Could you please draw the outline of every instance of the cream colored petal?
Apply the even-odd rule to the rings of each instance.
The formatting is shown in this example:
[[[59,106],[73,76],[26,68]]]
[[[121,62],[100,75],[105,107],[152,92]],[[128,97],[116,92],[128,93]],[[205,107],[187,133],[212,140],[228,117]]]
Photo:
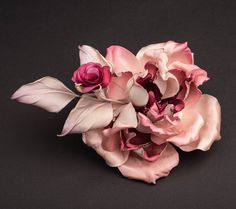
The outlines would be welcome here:
[[[99,53],[99,51],[90,46],[86,45],[81,45],[83,46],[79,46],[80,52],[79,54],[80,58],[80,63],[81,65],[89,62],[99,63],[103,66],[109,66],[111,67],[110,63]]]
[[[60,136],[63,136],[69,133],[81,133],[86,132],[92,129],[104,128],[106,126],[112,121],[113,117],[113,111],[111,102],[101,101],[95,98],[88,96],[85,95],[81,97],[81,98],[74,109],[71,111],[64,125],[62,132]]]
[[[76,97],[78,96],[69,89],[61,82],[55,78],[47,76],[28,84],[24,85],[17,90],[12,96],[11,99],[15,99],[22,103],[31,104],[42,108],[50,112],[58,112],[66,106],[70,101]]]

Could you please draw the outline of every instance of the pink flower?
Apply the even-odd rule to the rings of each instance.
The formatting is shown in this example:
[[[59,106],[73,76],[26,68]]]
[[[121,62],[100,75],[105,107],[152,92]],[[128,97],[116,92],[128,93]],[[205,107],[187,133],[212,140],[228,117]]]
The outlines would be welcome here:
[[[75,82],[77,88],[80,92],[84,93],[89,92],[100,87],[104,88],[105,87],[109,84],[111,78],[110,67],[108,66],[103,66],[102,68],[101,64],[97,63],[89,62],[90,63],[82,64],[74,73],[72,79],[73,82]]]
[[[80,47],[80,56],[81,66],[75,72],[72,79],[76,84],[76,88],[83,93],[98,89],[94,94],[83,94],[76,106],[70,113],[64,125],[61,136],[71,133],[82,133],[84,143],[93,148],[97,153],[103,157],[109,166],[117,167],[123,175],[129,178],[141,180],[150,183],[155,183],[157,179],[168,175],[173,168],[178,165],[179,156],[174,146],[188,152],[197,149],[205,151],[209,149],[214,142],[220,139],[221,112],[218,100],[213,96],[202,94],[198,87],[208,80],[207,72],[193,63],[193,54],[186,43],[178,43],[170,41],[165,43],[155,44],[144,47],[135,55],[123,47],[117,46],[108,47],[105,59],[96,49],[85,45]],[[58,112],[76,96],[59,81],[50,77],[47,77],[21,87],[12,97],[22,102],[36,105],[52,112]]]
[[[113,46],[108,48],[106,59],[112,66],[115,74],[107,88],[106,95],[109,99],[120,101],[124,106],[113,105],[113,121],[106,129],[92,130],[83,134],[84,142],[91,146],[101,155],[105,158],[109,165],[118,167],[122,174],[127,177],[142,180],[151,183],[155,183],[156,179],[168,175],[171,169],[178,164],[178,154],[172,146],[171,143],[185,151],[191,151],[197,149],[205,151],[209,149],[213,142],[220,139],[220,106],[216,98],[208,95],[203,95],[197,86],[208,80],[206,71],[193,64],[193,55],[186,43],[180,44],[170,41],[166,43],[150,45],[141,49],[136,56],[123,47]],[[96,134],[98,145],[91,144],[93,141]],[[131,108],[124,107],[128,102]],[[114,152],[116,157],[111,157]]]

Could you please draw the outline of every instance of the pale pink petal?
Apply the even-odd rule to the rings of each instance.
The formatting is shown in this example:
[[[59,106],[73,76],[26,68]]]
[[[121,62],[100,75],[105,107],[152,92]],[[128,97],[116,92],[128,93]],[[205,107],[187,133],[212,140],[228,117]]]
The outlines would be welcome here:
[[[196,141],[199,139],[199,135],[200,131],[204,124],[204,121],[201,115],[193,110],[189,109],[184,109],[182,118],[178,125],[175,127],[178,131],[179,132],[178,134],[167,139],[166,141],[170,142],[179,147],[182,149],[182,146],[184,146]]]
[[[66,106],[70,101],[76,97],[78,96],[69,89],[61,82],[55,78],[47,76],[28,84],[24,85],[17,90],[12,96],[11,99],[15,99],[22,103],[31,104],[42,108],[50,112],[58,112]]]
[[[122,74],[116,77],[112,77],[112,78],[109,85],[108,84],[106,95],[109,99],[118,100],[127,100],[127,96],[128,97],[126,89],[127,83],[132,76],[132,74],[128,72],[124,73],[122,73]]]
[[[186,80],[186,75],[184,71],[176,69],[171,69],[173,70],[169,70],[170,73],[174,75],[177,79],[180,85],[183,85]]]
[[[137,125],[137,119],[136,112],[132,104],[130,103],[126,105],[124,105],[119,114],[119,115],[115,121],[113,125],[113,128],[122,128],[122,129],[131,127],[135,128]]]
[[[132,103],[133,105],[138,107],[145,106],[147,104],[149,97],[148,93],[142,86],[134,84],[134,86],[133,84],[129,90],[129,99]]]
[[[160,126],[153,123],[152,122],[150,119],[143,114],[142,113],[138,113],[138,123],[137,130],[144,133],[148,133],[153,134],[159,136],[164,139],[165,139],[173,135],[175,135],[175,131],[173,131],[165,126]]]
[[[188,94],[187,92],[186,96],[183,101],[184,101],[186,107],[191,106],[195,106],[193,105],[197,104],[201,97],[202,93],[195,85],[195,84],[192,83],[192,84],[189,85],[190,84],[186,84],[190,86],[189,87]]]
[[[177,79],[173,74],[169,73],[165,74],[167,75],[166,85],[166,89],[163,96],[162,95],[162,99],[163,99],[175,96],[178,92],[180,87],[179,83]]]
[[[167,72],[166,74],[165,72],[165,79],[159,75],[157,77],[154,81],[154,82],[158,87],[163,96],[162,95],[162,99],[168,98],[174,96],[178,93],[180,86],[178,79],[171,73]]]
[[[63,136],[69,133],[82,133],[92,129],[104,128],[106,126],[112,121],[113,117],[113,111],[111,102],[101,101],[95,98],[88,96],[85,95],[81,97],[81,98],[74,109],[71,111],[64,125],[62,132],[60,136]]]
[[[139,60],[145,60],[145,62],[147,61],[151,58],[155,60],[157,57],[155,53],[153,52],[163,50],[163,52],[167,55],[168,59],[168,64],[172,63],[174,61],[179,61],[188,64],[192,64],[193,62],[193,56],[191,50],[188,48],[187,43],[188,42],[182,43],[177,43],[173,41],[169,41],[164,43],[152,44],[147,46],[140,49],[136,56]],[[153,54],[152,55],[152,56],[149,55]]]
[[[119,148],[120,150],[121,144],[121,139],[120,132],[117,132],[113,134],[109,134],[109,136],[106,131],[103,130],[103,140],[101,146],[102,144],[103,149],[109,151],[113,151]]]
[[[162,152],[157,160],[153,162],[149,162],[149,161],[143,159],[136,154],[134,153],[130,154],[130,155],[127,161],[122,165],[118,167],[123,176],[133,179],[145,181],[146,182],[155,184],[157,179],[158,179],[162,177],[168,176],[170,172],[174,167],[178,165],[179,160],[179,156],[177,152],[173,147],[172,145],[168,144],[164,150]]]
[[[160,43],[156,44],[151,44],[147,46],[141,48],[136,55],[137,59],[144,64],[147,62],[153,60],[151,61],[156,61],[156,58],[158,58],[160,54],[160,53],[164,52],[164,47],[165,43]]]
[[[146,63],[151,61],[152,62],[156,63],[156,67],[158,68],[158,71],[161,77],[165,80],[167,79],[167,75],[166,74],[168,71],[169,70],[167,66],[168,62],[168,57],[166,53],[165,53],[163,49],[159,49],[155,50],[156,49],[153,49],[149,50],[143,54],[143,57],[136,56],[138,57],[137,58],[144,67]]]
[[[104,101],[109,101],[113,103],[113,105],[116,104],[118,105],[127,103],[127,101],[123,100],[121,100],[111,99],[106,96],[106,89],[99,88],[101,89],[94,91],[94,93],[99,100]]]
[[[155,44],[151,44],[147,46],[140,49],[136,56],[138,60],[139,60],[144,63],[148,61],[153,60],[159,62],[160,60],[160,53],[162,50],[163,54],[166,54],[167,59],[162,65],[163,68],[165,63],[166,67],[167,66],[173,62],[176,61],[182,62],[188,64],[193,64],[193,54],[189,48],[187,42],[183,43],[177,43],[173,41],[167,41],[169,42]]]
[[[157,75],[156,79],[152,82],[155,83],[158,87],[162,95],[164,95],[166,91],[167,87],[167,81],[162,79],[163,78],[159,75]]]
[[[112,167],[116,167],[121,165],[125,162],[127,161],[129,155],[129,151],[121,151],[119,147],[113,147],[115,148],[111,151],[107,151],[103,149],[102,144],[104,137],[101,130],[92,130],[85,133],[83,133],[83,139],[84,143],[91,147],[105,160],[108,165]]]
[[[198,140],[181,148],[185,151],[191,151],[197,149],[199,149],[205,151],[209,149],[213,143],[213,142],[218,140],[222,137],[220,136],[221,116],[221,109],[217,99],[215,97],[208,95],[202,95],[200,100],[196,105],[194,108],[195,111],[199,113],[202,117],[204,121],[204,124],[199,133],[199,137]]]
[[[113,124],[114,125],[110,128],[104,129],[103,133],[108,137],[109,137],[123,129],[130,128],[136,128],[137,126],[137,119],[136,112],[134,108],[130,102],[129,104],[123,105],[118,108],[115,114],[117,114],[117,117]]]
[[[185,64],[178,61],[172,63],[171,64],[169,67],[171,69],[183,70],[181,71],[185,72],[187,78],[189,78],[191,77],[193,81],[196,86],[202,85],[205,81],[209,80],[208,76],[206,71],[200,68],[196,65],[190,64]]]
[[[128,50],[123,47],[119,46],[110,46],[107,50],[106,59],[112,64],[112,68],[114,73],[118,74],[122,72],[132,72],[133,74],[138,73],[144,71],[144,69],[135,56],[135,55]]]
[[[99,53],[99,51],[90,46],[86,45],[81,45],[83,46],[79,46],[80,52],[79,54],[80,58],[80,63],[81,65],[87,63],[92,62],[101,64],[103,66],[110,66],[110,65],[106,59]]]
[[[193,64],[193,56],[191,51],[189,47],[187,42],[181,43],[177,43],[173,41],[169,41],[165,44],[164,49],[168,56],[168,62],[169,64],[175,61],[177,61],[188,64]]]

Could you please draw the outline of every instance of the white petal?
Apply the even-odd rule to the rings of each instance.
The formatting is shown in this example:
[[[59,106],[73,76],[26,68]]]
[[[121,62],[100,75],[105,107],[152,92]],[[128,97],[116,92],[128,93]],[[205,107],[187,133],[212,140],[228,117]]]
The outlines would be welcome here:
[[[166,79],[167,85],[166,90],[162,98],[163,99],[168,98],[174,96],[178,93],[180,87],[178,81],[176,77],[170,73],[165,74],[167,75],[167,81]]]
[[[119,116],[117,118],[114,124],[113,123],[113,128],[121,128],[119,129],[130,127],[128,128],[133,127],[134,129],[137,125],[137,119],[136,112],[134,108],[131,103],[128,104],[123,106],[120,110]]]
[[[80,51],[79,55],[80,57],[80,63],[81,65],[89,62],[99,63],[103,66],[110,66],[110,65],[106,59],[99,53],[99,51],[90,46],[86,45],[81,45],[83,46],[79,46]]]
[[[132,78],[128,81],[127,86],[127,90],[129,98],[129,99],[132,103],[134,106],[141,107],[146,105],[148,101],[148,94],[146,90],[142,86],[135,84],[133,78]]]
[[[23,103],[30,104],[40,107],[50,112],[58,112],[62,109],[73,99],[78,96],[69,89],[61,82],[55,78],[47,76],[28,84],[24,85],[17,90],[12,96],[11,98]]]
[[[164,95],[165,92],[167,88],[167,82],[164,80],[158,75],[156,79],[156,80],[153,81],[153,83],[155,83],[158,87],[162,95]]]
[[[92,129],[102,128],[106,126],[111,122],[113,117],[113,113],[112,106],[110,102],[102,101],[85,95],[83,96],[82,96],[75,108],[71,111],[64,125],[63,130],[60,136],[63,136],[69,133],[82,133]]]

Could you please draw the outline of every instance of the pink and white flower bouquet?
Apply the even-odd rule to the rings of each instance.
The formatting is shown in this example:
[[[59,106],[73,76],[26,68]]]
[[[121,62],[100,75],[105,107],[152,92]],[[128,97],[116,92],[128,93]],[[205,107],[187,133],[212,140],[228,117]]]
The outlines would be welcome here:
[[[25,85],[20,88],[13,94],[12,99],[16,99],[21,102],[38,106],[50,112],[58,112],[74,99],[79,99],[78,103],[70,113],[59,136],[75,133],[82,133],[83,142],[94,149],[106,162],[110,167],[117,167],[123,176],[151,183],[155,183],[157,179],[168,175],[171,169],[179,164],[179,156],[175,146],[186,152],[198,149],[205,151],[209,149],[213,142],[220,139],[220,106],[216,98],[201,92],[198,87],[209,79],[206,71],[194,64],[193,54],[187,44],[170,41],[164,43],[152,44],[140,49],[136,56],[126,49],[120,46],[109,46],[105,58],[95,49],[86,45],[80,47],[80,66],[74,73],[71,80],[75,83],[75,88],[79,93],[75,93],[69,89],[61,82],[55,78],[47,76],[36,81]]]

